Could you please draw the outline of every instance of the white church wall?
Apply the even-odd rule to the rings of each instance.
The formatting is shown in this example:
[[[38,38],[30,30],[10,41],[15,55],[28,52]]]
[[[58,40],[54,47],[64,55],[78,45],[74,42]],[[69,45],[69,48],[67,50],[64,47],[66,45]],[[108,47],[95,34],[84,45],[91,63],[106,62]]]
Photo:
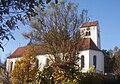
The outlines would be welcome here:
[[[93,66],[93,56],[96,56],[97,58],[97,60],[96,71],[104,73],[104,56],[102,52],[100,51],[90,50],[90,56],[89,60],[90,58],[89,63],[89,67],[92,66]]]
[[[41,71],[46,64],[47,58],[48,58],[50,57],[46,54],[44,55],[40,55],[36,56],[39,61],[39,68]],[[17,57],[19,58],[7,58],[6,66],[6,70],[7,72],[11,72],[11,64],[13,61],[12,69],[12,71],[15,65],[15,63],[18,59],[19,61],[21,57]]]
[[[81,58],[82,54],[84,57],[84,65],[85,63],[84,68],[82,68],[82,72],[87,72],[89,69],[89,50],[83,50],[85,51],[80,51],[79,57]],[[79,63],[81,66],[81,61]]]
[[[84,51],[80,51],[79,55],[80,59],[83,54],[84,58],[84,64],[85,64],[83,69],[82,67],[82,72],[86,72],[90,70],[89,69],[92,65],[93,67],[93,56],[96,55],[97,57],[97,62],[96,71],[104,72],[104,56],[102,52],[101,51],[89,50],[82,50]],[[47,60],[49,57],[50,56],[46,54],[44,55],[38,55],[37,58],[39,61],[39,68],[41,71],[46,64],[47,62]],[[11,69],[10,70],[11,66],[11,62],[13,62],[13,65],[12,70],[13,70],[15,63],[17,60],[20,60],[20,58],[11,58],[7,59],[6,69],[9,73]],[[81,61],[79,61],[78,64],[81,65]]]
[[[95,26],[97,27],[97,36],[96,34],[97,38],[96,37],[97,41],[98,45],[97,43],[99,49],[101,49],[101,39],[99,38],[101,38],[100,34],[100,30],[99,25]]]
[[[39,61],[39,69],[42,70],[43,70],[43,68],[47,63],[47,58],[49,58],[49,55],[45,54],[46,55],[38,55],[37,58]]]
[[[98,34],[97,30],[97,26],[92,26],[91,28],[90,26],[91,32],[91,36],[90,37],[99,49],[100,49],[100,47],[98,41],[98,37],[96,36],[98,36],[97,32]]]
[[[18,60],[20,60],[20,57],[17,58],[7,58],[6,65],[6,71],[9,72],[11,71],[11,63],[13,63],[12,66],[12,71],[15,65],[15,62]]]

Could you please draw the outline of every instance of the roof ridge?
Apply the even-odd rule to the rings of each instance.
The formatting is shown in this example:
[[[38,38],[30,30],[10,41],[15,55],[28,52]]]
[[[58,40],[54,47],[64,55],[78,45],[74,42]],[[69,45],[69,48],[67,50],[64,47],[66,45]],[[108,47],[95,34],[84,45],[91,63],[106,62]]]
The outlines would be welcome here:
[[[85,39],[81,39],[80,42],[80,43],[82,50],[90,50],[88,49],[95,50],[100,51],[100,50],[95,44],[91,38],[83,38]],[[19,47],[7,58],[13,58],[20,57],[24,54],[22,53],[25,53],[25,51],[28,46],[27,44],[27,46]],[[41,48],[44,47],[40,45],[39,47],[39,45],[35,47],[36,53],[39,54],[46,54],[46,52]],[[81,50],[80,49],[80,51],[81,51]]]
[[[80,28],[88,27],[92,26],[96,26],[98,24],[98,20],[94,20],[96,21],[87,22],[83,23]]]

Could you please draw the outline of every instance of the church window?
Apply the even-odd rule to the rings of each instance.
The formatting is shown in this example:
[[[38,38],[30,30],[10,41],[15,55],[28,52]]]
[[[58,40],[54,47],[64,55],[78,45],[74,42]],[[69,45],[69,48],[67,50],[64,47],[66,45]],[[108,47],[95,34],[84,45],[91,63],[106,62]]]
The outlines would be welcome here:
[[[89,30],[89,35],[90,37],[91,33]]]
[[[81,58],[81,68],[84,68],[84,55],[82,55]]]
[[[37,58],[36,63],[36,67],[39,68],[39,60]]]
[[[90,36],[91,34],[90,30],[89,32],[88,30],[86,33],[86,36]]]
[[[50,61],[50,59],[48,58],[46,58],[46,66],[49,65]]]
[[[10,65],[10,71],[12,71],[13,66],[13,62],[11,62]]]
[[[86,32],[86,36],[88,36],[88,32]]]
[[[93,64],[95,67],[96,69],[97,62],[97,58],[95,54],[93,57]]]

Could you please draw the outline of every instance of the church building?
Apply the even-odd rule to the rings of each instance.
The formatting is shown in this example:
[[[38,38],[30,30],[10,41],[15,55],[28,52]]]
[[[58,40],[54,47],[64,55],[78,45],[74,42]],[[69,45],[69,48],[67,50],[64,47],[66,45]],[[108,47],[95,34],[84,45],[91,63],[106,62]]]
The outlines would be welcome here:
[[[84,42],[82,46],[83,46],[83,48],[81,52],[80,50],[79,57],[82,59],[78,62],[81,66],[82,70],[82,72],[86,72],[90,70],[90,67],[94,66],[95,71],[100,73],[104,73],[104,55],[101,50],[100,34],[100,30],[98,21],[94,21],[92,22],[87,22],[81,25],[80,30],[80,32],[83,39],[84,37]],[[20,59],[24,53],[27,47],[28,46],[23,46],[25,47],[20,47],[15,50],[7,59],[6,65],[6,69],[8,72],[12,72],[10,71],[13,70],[15,63],[17,60],[21,60]],[[39,65],[41,66],[42,69],[46,64],[46,62],[49,57],[49,56],[41,51],[39,55],[37,56],[36,56],[39,61]]]

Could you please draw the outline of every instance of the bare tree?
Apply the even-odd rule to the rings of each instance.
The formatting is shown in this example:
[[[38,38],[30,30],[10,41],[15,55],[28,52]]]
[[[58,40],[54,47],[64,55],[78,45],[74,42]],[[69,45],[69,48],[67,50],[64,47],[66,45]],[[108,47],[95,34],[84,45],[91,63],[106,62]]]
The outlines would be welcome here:
[[[46,53],[54,55],[54,57],[57,57],[59,53],[61,53],[63,57],[63,59],[69,55],[70,58],[75,57],[76,53],[78,53],[81,47],[80,48],[80,43],[81,45],[82,41],[80,42],[81,37],[80,36],[80,26],[84,21],[84,14],[86,13],[82,13],[86,11],[83,11],[79,16],[77,9],[78,5],[74,4],[75,3],[65,2],[60,2],[60,4],[56,4],[52,3],[48,6],[44,12],[40,12],[39,17],[37,17],[31,22],[32,30],[28,33],[24,33],[23,36],[28,39],[30,39],[30,44],[43,44],[44,49],[46,52]]]
[[[28,44],[39,44],[42,46],[42,50],[48,54],[50,59],[52,59],[49,61],[52,61],[52,65],[50,66],[54,66],[57,70],[55,71],[60,71],[60,69],[64,69],[65,70],[64,77],[66,73],[69,77],[67,78],[73,79],[75,75],[78,70],[77,62],[79,59],[78,55],[80,50],[82,50],[82,48],[81,46],[84,40],[81,38],[80,33],[80,25],[84,22],[85,12],[86,11],[82,11],[80,15],[78,11],[77,12],[78,5],[75,4],[70,2],[60,2],[60,4],[56,4],[52,3],[42,12],[40,12],[39,16],[33,19],[31,23],[32,28],[30,32],[26,33],[23,34],[23,35],[26,39],[30,39],[30,43]],[[54,72],[59,74],[61,74],[58,72]],[[77,66],[77,71],[76,69]]]

